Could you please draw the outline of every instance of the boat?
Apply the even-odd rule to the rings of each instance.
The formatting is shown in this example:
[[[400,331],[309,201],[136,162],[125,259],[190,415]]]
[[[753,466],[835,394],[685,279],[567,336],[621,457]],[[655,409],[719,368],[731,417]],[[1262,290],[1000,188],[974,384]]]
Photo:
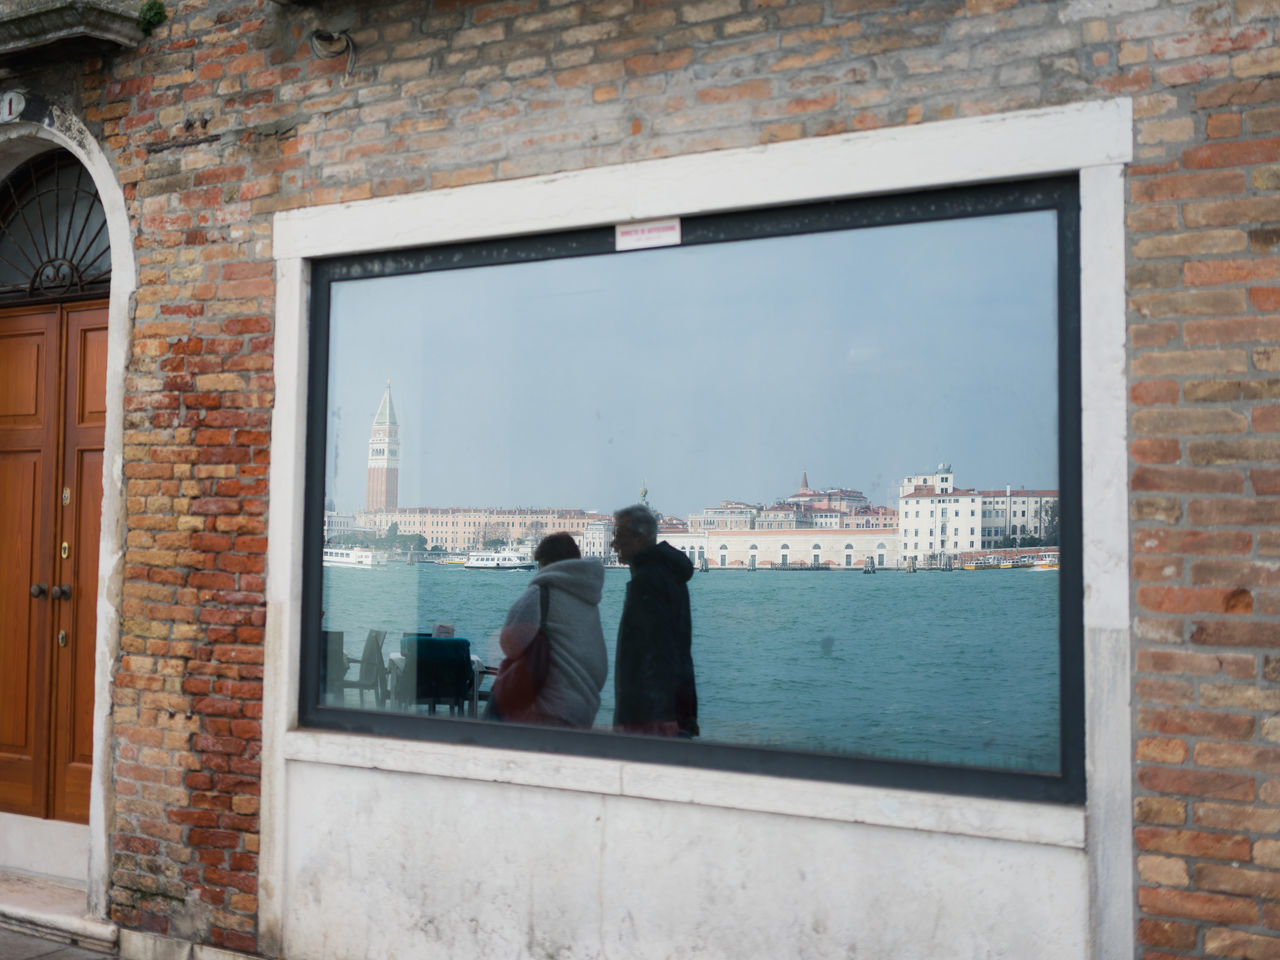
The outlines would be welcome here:
[[[386,565],[387,561],[386,555],[365,547],[328,546],[324,548],[322,561],[324,566],[331,567],[369,568]]]
[[[464,569],[473,570],[493,569],[500,570],[532,570],[537,567],[529,552],[512,549],[511,548],[495,551],[471,552],[464,565]]]
[[[1041,571],[1056,571],[1060,570],[1060,559],[1058,554],[1042,554],[1036,558],[1030,569]]]

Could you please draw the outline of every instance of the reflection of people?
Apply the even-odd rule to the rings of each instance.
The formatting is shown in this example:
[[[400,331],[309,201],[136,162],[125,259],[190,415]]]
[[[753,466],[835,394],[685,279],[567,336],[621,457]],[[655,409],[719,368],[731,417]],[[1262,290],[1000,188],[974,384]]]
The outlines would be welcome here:
[[[533,555],[540,568],[510,610],[499,635],[505,658],[519,657],[535,634],[541,621],[541,586],[547,586],[546,631],[550,641],[551,655],[546,680],[534,702],[536,716],[520,721],[572,726],[591,727],[600,705],[600,692],[607,676],[608,662],[598,609],[604,578],[604,567],[598,559],[583,559],[571,534],[561,532],[550,535],[540,542]]]
[[[616,512],[612,545],[620,561],[632,568],[618,631],[615,667],[615,728],[623,732],[678,736],[698,736],[697,697],[691,650],[691,617],[687,584],[693,573],[693,565],[685,555],[665,542],[657,543],[657,523],[651,511],[639,503]]]

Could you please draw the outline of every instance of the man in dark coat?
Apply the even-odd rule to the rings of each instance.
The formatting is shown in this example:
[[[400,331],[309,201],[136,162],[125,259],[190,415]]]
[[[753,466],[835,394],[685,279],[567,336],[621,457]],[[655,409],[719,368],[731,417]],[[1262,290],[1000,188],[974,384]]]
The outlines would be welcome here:
[[[685,555],[665,542],[657,543],[657,523],[652,513],[642,504],[616,511],[612,545],[620,561],[632,568],[618,631],[615,666],[615,706],[614,727],[621,732],[693,737],[698,735],[696,688],[691,650],[691,617],[687,584],[693,573],[693,564]]]

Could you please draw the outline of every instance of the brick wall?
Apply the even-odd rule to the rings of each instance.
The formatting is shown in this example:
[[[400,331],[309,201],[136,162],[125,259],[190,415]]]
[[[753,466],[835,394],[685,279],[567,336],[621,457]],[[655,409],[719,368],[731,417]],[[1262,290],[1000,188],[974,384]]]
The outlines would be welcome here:
[[[77,87],[34,73],[25,79],[82,116],[115,160],[135,227],[140,276],[126,405],[127,545],[122,653],[117,670],[112,916],[124,925],[254,950],[266,490],[272,384],[271,214],[278,210],[661,156],[1121,95],[1135,98],[1137,159],[1128,176],[1136,821],[1140,957],[1280,955],[1280,722],[1280,566],[1280,183],[1280,4],[1270,0],[895,1],[891,0],[516,0],[325,4],[321,9],[213,0],[168,2],[170,18],[139,50],[87,65]],[[317,58],[305,40],[313,28],[351,31],[358,57]]]

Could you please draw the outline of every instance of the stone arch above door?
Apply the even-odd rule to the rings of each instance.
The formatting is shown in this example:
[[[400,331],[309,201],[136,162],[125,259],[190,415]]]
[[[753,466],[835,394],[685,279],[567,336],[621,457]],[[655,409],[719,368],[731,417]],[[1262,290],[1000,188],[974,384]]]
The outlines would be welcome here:
[[[97,188],[87,170],[68,150],[55,148],[25,161],[0,181],[0,305],[109,295],[111,279],[111,259],[107,223]]]
[[[109,297],[103,495],[98,569],[95,690],[94,767],[89,819],[88,882],[88,916],[106,918],[109,875],[109,824],[112,805],[110,748],[111,668],[119,649],[119,622],[123,577],[123,412],[124,378],[132,332],[133,299],[138,283],[132,231],[123,188],[106,153],[79,119],[52,105],[33,119],[22,118],[0,125],[0,179],[36,156],[61,148],[72,154],[90,175],[102,205],[110,245],[111,277]]]

